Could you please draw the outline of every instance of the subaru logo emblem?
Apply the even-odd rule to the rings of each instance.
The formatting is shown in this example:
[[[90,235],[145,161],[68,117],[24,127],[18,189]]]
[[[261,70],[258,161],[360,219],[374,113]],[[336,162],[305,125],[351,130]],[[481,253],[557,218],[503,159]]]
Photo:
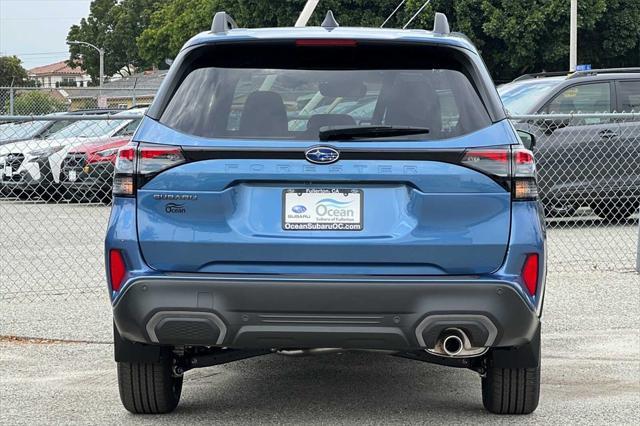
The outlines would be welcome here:
[[[302,205],[295,205],[297,206],[293,206],[291,210],[295,213],[300,214],[306,212],[306,207]]]
[[[330,147],[324,146],[315,146],[305,151],[305,157],[309,162],[317,164],[328,164],[336,162],[339,158],[339,152],[335,149]]]

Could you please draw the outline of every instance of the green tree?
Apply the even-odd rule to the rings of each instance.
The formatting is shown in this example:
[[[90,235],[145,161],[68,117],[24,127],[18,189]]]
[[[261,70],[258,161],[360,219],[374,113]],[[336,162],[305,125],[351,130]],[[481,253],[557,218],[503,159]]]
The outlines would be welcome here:
[[[29,90],[18,94],[14,101],[14,114],[19,115],[38,115],[47,114],[55,112],[66,111],[68,108],[68,104],[66,101],[46,92],[38,90]],[[8,110],[8,105],[5,105],[5,109]]]
[[[22,67],[20,58],[13,56],[0,56],[0,87],[20,86],[33,85],[33,82],[28,79],[27,71]],[[0,114],[9,112],[10,93],[10,89],[0,89]]]
[[[545,70],[568,70],[570,3],[565,0],[458,0],[454,2],[443,0],[433,0],[413,24],[413,28],[431,28],[434,12],[439,11],[447,13],[452,30],[463,32],[475,43],[496,80],[509,80],[523,73]],[[578,4],[578,63],[591,63],[593,67],[611,67],[637,64],[640,59],[640,3],[636,0],[581,0]],[[406,8],[410,11],[416,11],[424,0],[408,0]]]
[[[149,27],[143,31],[138,41],[141,56],[144,60],[161,66],[166,58],[173,58],[187,40],[198,33],[209,29],[215,12],[223,10],[231,14],[241,27],[262,27],[293,26],[307,0],[281,0],[275,1],[253,0],[169,0],[152,14]],[[361,26],[379,26],[398,4],[398,0],[322,0],[311,17],[309,25],[320,25],[327,10],[332,9],[340,25]],[[397,16],[388,25],[397,24]]]
[[[28,75],[26,70],[22,67],[20,58],[13,56],[0,56],[0,87],[5,86],[22,86],[28,83]]]
[[[168,0],[93,0],[90,7],[90,13],[88,17],[82,19],[78,25],[73,25],[70,29],[66,41],[82,41],[90,43],[105,50],[105,75],[109,76],[117,73],[123,75],[131,74],[135,68],[141,68],[150,65],[139,56],[136,39],[149,24],[150,16],[156,8]],[[79,66],[91,76],[95,84],[99,78],[99,55],[96,50],[86,46],[74,45],[69,47],[70,53],[69,64],[74,67]]]
[[[189,38],[209,28],[215,11],[224,10],[233,16],[241,27],[292,26],[307,0],[121,0],[93,0],[90,16],[70,31],[70,37],[106,46],[108,74],[128,64],[143,66],[153,64],[164,67],[165,58],[173,58]],[[569,20],[569,0],[432,0],[409,28],[432,29],[434,11],[445,12],[449,18],[452,30],[464,33],[475,43],[496,80],[509,80],[522,73],[546,70],[566,70],[568,66]],[[578,63],[590,63],[595,67],[608,67],[637,65],[640,60],[640,2],[636,0],[579,0],[579,40]],[[342,26],[379,26],[401,0],[322,0],[310,20],[310,25],[320,24],[327,10],[331,9]],[[400,28],[424,4],[424,0],[408,0],[386,26]],[[85,65],[92,75],[97,75],[97,53],[84,49]]]

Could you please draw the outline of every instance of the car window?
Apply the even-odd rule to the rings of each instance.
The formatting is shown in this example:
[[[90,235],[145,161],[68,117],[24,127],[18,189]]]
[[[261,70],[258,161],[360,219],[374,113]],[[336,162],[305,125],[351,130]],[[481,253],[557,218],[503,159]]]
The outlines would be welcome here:
[[[346,70],[334,71],[201,68],[193,71],[187,76],[161,118],[163,123],[183,131],[205,137],[298,138],[317,139],[319,127],[334,125],[357,125],[375,122],[373,106],[382,99],[384,105],[378,124],[429,127],[431,138],[460,135],[490,125],[490,120],[478,96],[466,76],[456,70]],[[223,122],[215,122],[220,119],[226,97],[232,100]],[[357,108],[363,106],[357,102],[366,97],[368,108]],[[382,85],[387,85],[386,94],[382,95]],[[271,82],[270,86],[265,90],[265,82]],[[359,92],[354,94],[353,87],[359,88]],[[461,117],[460,110],[465,110],[465,115]],[[211,87],[211,91],[201,89]]]
[[[137,119],[129,122],[126,126],[116,133],[116,136],[132,136],[137,128],[141,121],[141,119]]]
[[[596,113],[611,112],[611,96],[610,85],[607,81],[600,83],[594,83],[577,85],[565,89],[548,104],[546,108],[546,112],[563,114],[570,113]]]
[[[451,49],[434,50],[430,56],[427,50],[421,50],[422,55],[373,55],[370,50],[329,49],[314,55],[291,55],[289,51],[279,53],[276,47],[268,51],[251,51],[252,55],[204,55],[191,61],[183,76],[160,117],[160,122],[181,132],[208,138],[291,139],[318,140],[320,128],[330,126],[357,126],[374,124],[397,126],[427,127],[429,132],[420,136],[398,137],[417,139],[438,139],[463,135],[491,125],[491,119],[463,64]]]
[[[630,81],[621,81],[617,82],[618,96],[621,112],[640,112],[640,80],[632,80]]]
[[[0,141],[4,141],[16,139],[28,139],[33,137],[40,132],[42,128],[49,123],[46,121],[29,121],[27,122],[8,123],[1,125],[0,136]]]
[[[50,135],[47,139],[73,138],[74,137],[82,138],[101,137],[109,136],[122,124],[122,120],[117,120],[83,120],[74,122],[55,133]]]
[[[509,113],[515,115],[536,113],[532,109],[557,87],[561,80],[554,79],[541,79],[537,80],[532,80],[521,82],[517,82],[506,84],[498,88],[498,92],[501,98],[505,108]]]
[[[63,128],[69,125],[71,122],[65,120],[61,120],[59,121],[55,121],[46,131],[42,133],[40,137],[44,139],[48,138],[53,134],[57,132]]]
[[[442,112],[442,118],[443,130],[450,132],[454,130],[458,124],[460,117],[460,113],[458,109],[454,94],[451,90],[438,90],[437,92],[439,105]]]

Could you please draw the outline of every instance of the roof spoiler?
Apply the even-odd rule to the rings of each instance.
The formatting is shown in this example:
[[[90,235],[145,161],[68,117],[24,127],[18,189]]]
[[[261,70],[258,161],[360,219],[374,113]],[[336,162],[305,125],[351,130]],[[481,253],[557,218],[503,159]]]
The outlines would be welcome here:
[[[234,19],[230,15],[223,11],[220,11],[215,14],[213,19],[211,28],[211,32],[216,33],[225,33],[229,30],[234,29],[238,27]]]
[[[440,34],[450,34],[450,29],[447,17],[444,13],[436,12],[435,14],[433,32]]]

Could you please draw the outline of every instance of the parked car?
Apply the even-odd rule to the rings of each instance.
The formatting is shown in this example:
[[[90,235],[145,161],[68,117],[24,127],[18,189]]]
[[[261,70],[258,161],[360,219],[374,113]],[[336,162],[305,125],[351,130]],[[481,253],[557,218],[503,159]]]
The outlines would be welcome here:
[[[539,184],[542,200],[548,216],[564,216],[573,214],[579,207],[590,206],[597,215],[608,220],[619,220],[633,215],[640,202],[640,119],[630,120],[592,117],[584,119],[555,119],[523,120],[515,126],[533,131],[537,136],[536,157],[539,173]],[[620,112],[640,111],[640,68],[629,69],[591,70],[572,73],[546,73],[523,76],[498,89],[506,109],[512,114],[550,114]]]
[[[115,119],[111,120],[85,120],[75,121],[44,139],[25,141],[0,146],[0,186],[4,187],[5,191],[20,196],[29,196],[34,193],[49,198],[60,198],[64,189],[60,184],[60,173],[62,162],[69,150],[76,146],[93,141],[104,141],[110,138],[131,135],[140,120],[126,120]],[[114,116],[142,113],[144,109],[133,109],[114,114]]]
[[[115,160],[119,148],[129,143],[136,123],[129,126],[130,134],[103,140],[97,140],[72,148],[65,158],[62,164],[61,183],[65,187],[68,198],[78,201],[94,199],[100,201],[109,202],[111,197]]]
[[[129,145],[119,149],[116,161],[112,209],[105,242],[108,287],[113,307],[115,352],[122,404],[132,413],[166,413],[178,406],[185,371],[275,352],[290,356],[330,351],[371,350],[437,364],[471,369],[481,376],[483,405],[493,413],[530,414],[538,404],[540,380],[540,322],[545,280],[545,234],[542,210],[537,198],[534,158],[509,121],[480,54],[466,37],[450,33],[445,15],[436,14],[434,31],[400,30],[338,27],[330,12],[320,28],[235,29],[227,13],[217,13],[211,31],[197,35],[183,47]],[[304,94],[356,100],[368,94],[377,97],[367,117],[358,120],[348,113],[312,114],[303,130],[290,130],[288,121],[300,119],[300,111],[290,107]],[[232,105],[239,106],[239,121],[230,120]],[[531,143],[533,136],[521,131],[521,137]]]
[[[67,120],[58,119],[54,120],[33,120],[18,122],[13,122],[0,124],[0,146],[19,141],[35,139],[46,139],[59,130],[72,123]],[[46,117],[58,117],[66,115],[88,115],[112,113],[117,113],[121,109],[90,109],[88,110],[81,110],[70,112],[48,114]]]

